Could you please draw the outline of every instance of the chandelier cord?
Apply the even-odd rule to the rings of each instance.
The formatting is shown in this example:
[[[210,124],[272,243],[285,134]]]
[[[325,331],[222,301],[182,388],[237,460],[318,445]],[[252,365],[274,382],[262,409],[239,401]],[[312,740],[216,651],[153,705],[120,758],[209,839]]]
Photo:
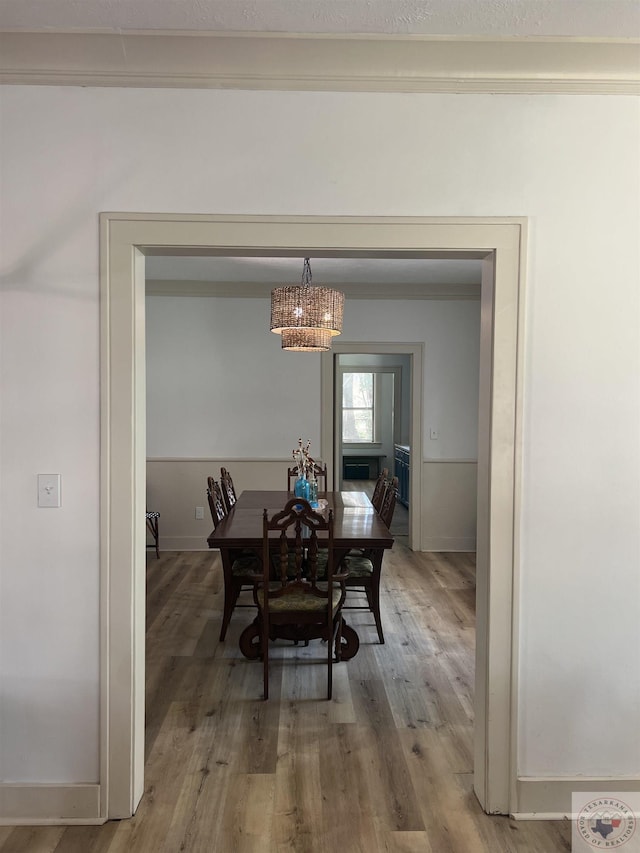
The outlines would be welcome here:
[[[312,278],[311,270],[310,265],[310,258],[305,258],[304,260],[302,277],[301,282],[302,286],[311,286]]]

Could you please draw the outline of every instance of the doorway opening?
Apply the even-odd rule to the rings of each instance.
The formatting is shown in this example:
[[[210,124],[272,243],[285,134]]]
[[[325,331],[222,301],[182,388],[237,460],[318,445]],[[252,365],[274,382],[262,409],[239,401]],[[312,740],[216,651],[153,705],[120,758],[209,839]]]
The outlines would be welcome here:
[[[331,406],[334,413],[333,423],[322,422],[322,445],[331,453],[337,484],[355,476],[373,479],[385,467],[393,477],[395,465],[395,445],[413,446],[416,459],[422,459],[422,419],[423,347],[421,343],[387,342],[353,343],[333,341],[333,353],[324,354],[322,359],[323,381],[323,412]],[[386,408],[376,414],[379,418],[377,441],[360,444],[344,441],[342,422],[343,401],[341,376],[357,369],[372,373],[374,389],[377,380],[380,393],[386,394]],[[420,518],[421,514],[421,487],[419,474],[407,482],[406,502],[402,509],[406,525],[407,544],[410,549],[421,550]],[[333,397],[329,398],[329,388],[334,388]]]
[[[383,469],[393,470],[393,449],[396,444],[409,444],[409,416],[404,417],[402,378],[410,370],[410,362],[397,366],[381,364],[374,355],[365,353],[359,356],[335,355],[336,384],[335,404],[336,480],[340,488],[345,480],[375,480]]]
[[[334,412],[336,459],[336,486],[341,489],[362,489],[372,496],[375,482],[386,470],[389,479],[396,474],[396,448],[410,446],[410,382],[411,360],[409,355],[400,355],[396,358],[364,353],[360,355],[335,354],[334,369],[336,374]],[[390,529],[393,535],[408,537],[408,489],[400,489]]]
[[[519,476],[519,331],[522,326],[520,292],[526,219],[256,217],[111,213],[101,215],[101,393],[101,618],[103,642],[101,661],[101,813],[109,819],[133,815],[143,792],[144,764],[145,453],[144,332],[144,254],[264,254],[306,250],[332,251],[333,256],[398,257],[474,257],[483,259],[478,478],[478,527],[477,638],[475,702],[474,788],[485,812],[508,813],[515,788],[515,722],[517,711],[513,651],[517,620],[514,591],[517,581],[515,538]],[[334,458],[333,429],[322,448],[325,458]],[[332,395],[327,370],[322,371],[323,402]]]

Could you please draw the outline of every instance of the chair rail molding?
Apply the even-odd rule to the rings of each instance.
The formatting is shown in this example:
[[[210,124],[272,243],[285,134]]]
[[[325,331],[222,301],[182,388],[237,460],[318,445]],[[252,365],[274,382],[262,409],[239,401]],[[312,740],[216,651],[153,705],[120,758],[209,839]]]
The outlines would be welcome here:
[[[561,37],[504,37],[500,38],[361,34],[308,34],[168,31],[4,31],[0,31],[0,82],[5,84],[140,87],[219,88],[230,89],[381,92],[631,94],[640,92],[640,40]]]

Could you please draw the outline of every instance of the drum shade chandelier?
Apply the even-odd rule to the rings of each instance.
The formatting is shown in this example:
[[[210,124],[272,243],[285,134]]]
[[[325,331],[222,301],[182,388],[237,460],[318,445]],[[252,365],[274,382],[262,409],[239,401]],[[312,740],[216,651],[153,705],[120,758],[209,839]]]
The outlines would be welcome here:
[[[312,286],[312,277],[309,258],[304,258],[301,286],[284,286],[273,289],[271,296],[271,331],[281,335],[281,348],[290,351],[317,352],[330,350],[332,337],[340,334],[342,330],[344,299],[344,293],[325,287]]]

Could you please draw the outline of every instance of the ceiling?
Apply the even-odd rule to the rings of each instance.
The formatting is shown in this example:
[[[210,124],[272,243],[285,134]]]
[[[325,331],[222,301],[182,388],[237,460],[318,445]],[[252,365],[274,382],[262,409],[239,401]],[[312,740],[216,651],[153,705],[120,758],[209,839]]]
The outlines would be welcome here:
[[[420,35],[613,38],[627,38],[638,34],[640,26],[640,5],[637,0],[0,0],[0,29],[88,30],[97,29],[105,31],[154,30],[308,33],[372,33],[406,35]]]

